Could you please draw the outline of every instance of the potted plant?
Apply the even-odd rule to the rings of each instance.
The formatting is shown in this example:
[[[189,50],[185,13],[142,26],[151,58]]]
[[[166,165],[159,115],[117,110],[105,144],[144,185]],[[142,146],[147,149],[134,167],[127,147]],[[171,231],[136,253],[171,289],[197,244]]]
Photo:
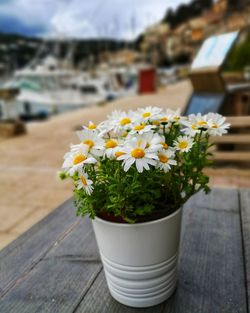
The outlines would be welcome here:
[[[166,110],[156,107],[149,107],[127,112],[115,111],[104,121],[98,125],[91,123],[77,132],[80,143],[72,146],[64,158],[63,170],[60,174],[61,178],[69,177],[73,180],[75,201],[78,216],[89,215],[93,221],[93,225],[108,285],[112,296],[120,302],[133,307],[145,307],[155,305],[167,299],[173,292],[176,286],[177,276],[177,264],[181,219],[181,207],[192,195],[201,190],[209,191],[208,178],[203,172],[204,167],[210,164],[208,149],[211,145],[209,141],[210,136],[225,134],[229,126],[221,115],[212,113],[203,116],[199,114],[181,118],[179,111]]]

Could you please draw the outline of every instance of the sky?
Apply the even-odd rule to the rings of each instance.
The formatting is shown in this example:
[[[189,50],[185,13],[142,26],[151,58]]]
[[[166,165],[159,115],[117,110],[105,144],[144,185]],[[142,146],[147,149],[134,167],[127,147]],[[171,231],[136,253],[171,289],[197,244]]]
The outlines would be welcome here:
[[[160,21],[168,8],[175,8],[182,3],[187,3],[191,0],[0,0],[0,31],[5,32],[22,34],[27,36],[46,37],[56,37],[58,36],[70,38],[96,38],[103,37],[129,40],[134,38],[144,30],[148,26]]]

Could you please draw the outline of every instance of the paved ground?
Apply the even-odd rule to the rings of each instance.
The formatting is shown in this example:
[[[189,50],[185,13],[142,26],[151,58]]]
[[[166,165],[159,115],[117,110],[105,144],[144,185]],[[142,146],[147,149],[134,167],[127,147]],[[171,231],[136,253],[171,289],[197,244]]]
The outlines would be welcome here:
[[[69,181],[62,182],[56,176],[57,171],[60,169],[64,153],[68,150],[69,143],[77,142],[74,131],[77,126],[85,124],[90,120],[97,123],[105,118],[106,114],[115,108],[126,109],[140,107],[147,105],[155,105],[173,108],[182,108],[185,104],[191,92],[191,86],[186,82],[182,82],[168,87],[166,91],[153,95],[137,96],[119,100],[111,103],[103,107],[95,107],[83,109],[52,118],[48,121],[42,123],[32,124],[28,125],[28,134],[20,137],[14,138],[0,142],[0,244],[0,248],[2,248],[50,212],[72,194],[72,187]],[[250,171],[233,169],[210,170],[208,171],[212,176],[211,183],[216,186],[231,187],[250,187]]]

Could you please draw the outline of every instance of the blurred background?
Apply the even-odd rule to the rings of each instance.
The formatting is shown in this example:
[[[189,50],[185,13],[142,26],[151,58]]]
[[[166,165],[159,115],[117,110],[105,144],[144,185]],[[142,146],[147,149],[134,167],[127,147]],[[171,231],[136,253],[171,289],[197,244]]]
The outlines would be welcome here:
[[[206,169],[211,178],[211,186],[228,187],[250,187],[249,153],[250,133],[250,0],[174,0],[132,0],[94,0],[90,1],[72,0],[0,0],[0,6],[0,249],[5,246],[71,196],[72,192],[71,182],[60,182],[55,175],[61,166],[63,157],[70,143],[77,142],[74,131],[89,121],[99,123],[112,109],[127,109],[153,105],[174,109],[181,108],[183,113],[204,112],[211,110],[231,116],[232,134],[224,142],[218,141],[214,169]],[[205,53],[211,64],[198,65]],[[230,33],[229,40],[217,35]],[[197,54],[204,43],[202,55]],[[221,52],[224,56],[217,65]],[[213,41],[205,41],[212,36]]]

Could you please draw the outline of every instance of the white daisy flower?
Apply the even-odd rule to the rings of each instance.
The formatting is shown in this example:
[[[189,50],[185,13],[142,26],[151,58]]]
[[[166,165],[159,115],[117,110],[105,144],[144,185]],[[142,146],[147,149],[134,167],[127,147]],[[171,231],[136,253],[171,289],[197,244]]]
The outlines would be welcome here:
[[[135,113],[135,117],[137,120],[145,123],[149,121],[153,121],[157,120],[161,117],[162,109],[163,108],[149,106],[145,108],[139,108]]]
[[[118,150],[114,152],[114,156],[117,160],[120,156],[127,154],[121,150],[124,148],[120,147],[117,149]]]
[[[94,188],[93,187],[93,181],[89,179],[88,178],[88,174],[83,172],[81,172],[79,176],[79,178],[76,182],[78,191],[79,189],[83,189],[86,193],[86,194],[91,195],[91,192],[92,194]]]
[[[180,109],[179,109],[175,111],[168,109],[167,111],[163,113],[159,121],[160,123],[160,128],[159,132],[162,133],[168,134],[171,130],[172,125],[175,124],[181,124],[183,117],[180,116]]]
[[[147,132],[149,132],[155,128],[157,126],[153,125],[146,125],[145,123],[141,123],[141,124],[134,125],[131,131],[130,130],[130,134],[137,134],[141,135]]]
[[[90,120],[88,126],[83,126],[84,129],[96,130],[97,129],[97,125],[95,124],[91,121]]]
[[[102,129],[100,129],[99,137],[104,138],[102,139],[117,138],[115,139],[122,137],[126,134],[126,131],[122,130],[121,129],[118,133],[118,131],[110,130],[112,129],[102,127]]]
[[[194,122],[193,124],[191,124],[187,127],[186,127],[183,129],[182,130],[183,133],[188,136],[194,137],[196,134],[201,132],[201,131]],[[187,126],[186,124],[185,126]]]
[[[171,123],[179,123],[179,122],[181,119],[181,113],[180,109],[177,109],[176,111],[169,109],[168,108],[161,118],[161,123],[165,122],[166,124],[166,122]]]
[[[104,153],[107,157],[111,159],[115,158],[115,153],[120,149],[119,145],[118,140],[114,139],[108,139],[105,144],[105,148],[106,148]]]
[[[146,141],[146,145],[147,151],[155,152],[161,150],[163,147],[163,142],[165,145],[165,138],[157,133],[155,133],[151,131],[152,132],[147,132],[140,136],[141,139]]]
[[[187,120],[183,121],[183,125],[188,125],[186,126],[194,125],[198,128],[208,128],[208,119],[207,115],[203,115],[200,113],[196,114],[190,114],[187,118]]]
[[[121,155],[117,157],[117,160],[123,160],[123,167],[125,172],[127,172],[131,166],[135,163],[137,170],[141,173],[144,169],[146,170],[150,170],[149,165],[155,166],[157,163],[158,158],[156,153],[152,152],[147,148],[146,147],[147,143],[145,139],[144,141],[140,136],[135,136],[125,143],[120,152]]]
[[[133,134],[129,133],[128,137],[127,137],[125,142],[130,140],[132,138],[136,137],[139,143],[139,140],[144,141],[146,141],[146,145],[147,151],[151,151],[154,152],[159,151],[163,149],[168,149],[169,147],[167,143],[165,141],[165,137],[153,132],[154,131],[149,131],[151,132],[147,132],[140,135],[138,134]]]
[[[186,152],[190,151],[191,147],[192,149],[193,143],[193,139],[191,137],[185,136],[181,136],[177,138],[177,141],[174,141],[174,145],[176,149],[177,150],[182,152]]]
[[[98,134],[95,130],[85,129],[86,130],[77,131],[77,134],[79,138],[81,141],[81,143],[87,145],[89,148],[89,153],[90,153],[95,157],[99,157],[103,155],[104,145],[104,141]]]
[[[208,115],[201,115],[201,113],[196,114],[198,115],[192,114],[190,114],[187,119],[183,120],[182,119],[182,124],[187,127],[183,129],[183,132],[187,135],[191,136],[195,136],[196,134],[201,132],[201,130],[204,132],[206,132],[209,126],[209,122],[207,116]]]
[[[226,118],[219,114],[215,113],[208,113],[207,117],[209,121],[209,126],[208,131],[209,135],[218,136],[222,136],[222,135],[227,133],[230,126],[230,124],[229,123],[225,123],[226,119]]]
[[[77,145],[71,146],[71,151],[65,154],[64,159],[65,159],[62,168],[72,177],[75,173],[80,171],[84,165],[89,164],[93,164],[97,162],[97,160],[88,154],[89,148],[90,147],[84,144],[79,144],[81,145]]]
[[[132,117],[131,110],[127,113],[123,111],[115,110],[108,117],[108,119],[100,124],[100,129],[102,134],[109,133],[112,137],[116,137],[121,136],[124,131],[131,129],[132,125]]]
[[[157,164],[157,168],[159,168],[165,172],[167,172],[171,169],[171,165],[177,165],[177,164],[176,160],[173,159],[174,155],[174,152],[169,149],[168,150],[164,150],[162,151],[158,154],[159,162]]]
[[[127,115],[125,111],[117,110],[115,110],[111,112],[112,113],[107,116],[107,121],[108,121],[114,124],[117,123],[123,118],[127,117]]]
[[[163,138],[163,139],[160,143],[162,147],[163,150],[171,149],[171,147],[165,142],[165,138]]]
[[[164,116],[163,114],[159,120],[160,125],[162,123],[164,123],[165,124],[170,122],[172,120],[169,119],[169,115],[168,117],[165,113]]]
[[[109,138],[109,136],[107,136],[108,133],[112,131],[112,127],[113,127],[109,121],[107,120],[105,120],[99,124],[97,128],[99,132],[99,136],[101,137],[105,137]]]
[[[119,115],[116,120],[117,123],[119,128],[126,129],[131,128],[132,126],[133,121],[132,117],[132,113],[130,110],[128,113],[124,112],[119,112]]]

